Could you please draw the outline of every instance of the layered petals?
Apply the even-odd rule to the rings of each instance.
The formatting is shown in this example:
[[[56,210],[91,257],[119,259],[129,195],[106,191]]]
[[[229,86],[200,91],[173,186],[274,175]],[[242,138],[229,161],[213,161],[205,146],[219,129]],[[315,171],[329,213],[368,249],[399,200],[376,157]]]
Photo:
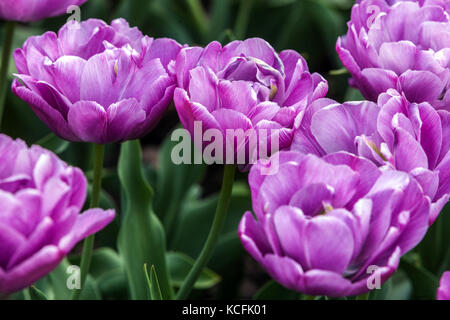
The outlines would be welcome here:
[[[332,152],[346,151],[369,159],[377,166],[406,172],[416,179],[425,194],[431,202],[430,223],[434,221],[439,211],[448,199],[450,194],[449,175],[450,154],[446,142],[448,111],[444,110],[436,111],[428,102],[418,103],[410,103],[405,96],[392,89],[379,96],[378,104],[368,101],[339,104],[331,100],[319,99],[311,105],[300,120],[295,131],[291,150],[323,156]]]
[[[14,52],[18,73],[12,87],[14,93],[27,102],[40,119],[44,121],[54,133],[67,140],[100,143],[120,142],[141,137],[149,132],[158,123],[171,101],[176,81],[173,65],[182,45],[170,39],[153,39],[143,35],[137,28],[130,28],[127,22],[122,19],[115,20],[109,25],[100,20],[91,19],[74,26],[72,21],[63,26],[57,34],[49,32],[41,36],[29,38],[22,47]]]
[[[279,161],[279,171],[273,175],[266,176],[261,173],[268,163],[260,161],[252,167],[249,178],[256,217],[248,211],[242,218],[239,229],[239,235],[244,247],[267,271],[277,281],[288,288],[310,295],[323,295],[337,297],[362,294],[370,291],[371,277],[376,276],[384,283],[397,269],[400,257],[419,243],[427,230],[430,213],[430,202],[417,181],[405,172],[390,170],[382,170],[366,159],[346,152],[332,153],[320,158],[315,155],[283,151],[272,156],[270,161]]]
[[[86,197],[87,185],[86,179],[80,170],[69,166],[49,151],[36,146],[29,148],[20,140],[15,141],[4,135],[0,135],[0,155],[1,163],[10,162],[0,167],[0,201],[2,205],[0,212],[0,293],[7,294],[26,288],[53,270],[80,240],[101,230],[114,219],[114,210],[92,209],[80,215]]]
[[[445,4],[438,1],[400,1],[362,0],[353,5],[351,19],[348,23],[348,31],[346,35],[338,39],[336,46],[339,57],[352,76],[349,84],[361,90],[365,98],[375,102],[380,94],[391,88],[398,90],[412,103],[430,102],[437,109],[446,108],[445,96],[450,85],[449,79],[450,75],[450,53],[448,49],[450,42],[450,18]]]
[[[295,117],[311,103],[327,94],[327,83],[319,74],[310,74],[305,60],[296,51],[286,50],[279,54],[263,39],[254,38],[243,41],[234,41],[223,47],[219,42],[212,42],[203,49],[195,47],[183,48],[177,58],[175,66],[178,83],[174,98],[175,106],[183,126],[194,136],[195,123],[202,127],[203,132],[214,130],[222,134],[223,147],[214,158],[221,163],[225,163],[225,157],[245,170],[257,159],[286,148],[291,144]],[[203,150],[209,146],[203,141],[199,147]],[[238,135],[243,133],[245,141],[240,143]],[[229,140],[226,135],[227,131],[234,134]]]

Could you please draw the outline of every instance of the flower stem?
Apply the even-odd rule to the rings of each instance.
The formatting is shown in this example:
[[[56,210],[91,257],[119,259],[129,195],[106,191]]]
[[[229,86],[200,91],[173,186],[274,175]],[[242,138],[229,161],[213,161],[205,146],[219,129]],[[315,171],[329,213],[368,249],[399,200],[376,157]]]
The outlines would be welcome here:
[[[90,208],[98,207],[100,198],[101,185],[105,146],[103,145],[94,145],[94,168],[93,185],[91,195]],[[73,292],[72,296],[72,300],[78,300],[85,283],[89,270],[91,262],[92,255],[94,243],[94,239],[95,235],[91,235],[84,240],[80,269],[81,275],[80,281],[81,287]]]
[[[225,220],[229,205],[232,192],[232,188],[234,180],[236,167],[235,165],[225,165],[221,192],[216,211],[215,217],[209,234],[206,242],[200,254],[193,267],[184,281],[176,296],[176,300],[183,300],[187,298],[191,291],[197,279],[208,262],[212,255],[218,241]]]
[[[6,86],[8,82],[8,76],[7,71],[8,73],[10,59],[15,26],[15,22],[11,21],[7,21],[5,28],[5,35],[4,39],[2,57],[0,71],[0,130],[1,128],[2,121],[6,96]]]

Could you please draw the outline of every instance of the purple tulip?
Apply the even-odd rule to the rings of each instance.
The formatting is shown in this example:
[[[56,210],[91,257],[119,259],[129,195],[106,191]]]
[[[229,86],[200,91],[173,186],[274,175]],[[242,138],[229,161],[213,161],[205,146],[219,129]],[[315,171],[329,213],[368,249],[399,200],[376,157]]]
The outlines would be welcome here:
[[[15,140],[0,134],[0,293],[5,294],[11,293],[27,287],[53,270],[80,240],[100,230],[114,219],[114,210],[91,209],[80,215],[85,200],[87,187],[86,179],[81,170],[69,166],[52,153],[37,146],[32,146],[29,150],[22,140]]]
[[[336,47],[339,56],[344,65],[352,75],[350,84],[360,90],[366,99],[377,101],[378,95],[388,89],[393,88],[403,93],[409,101],[418,103],[426,101],[431,103],[437,108],[447,108],[450,104],[450,95],[447,90],[450,84],[449,80],[450,42],[448,35],[450,31],[450,17],[443,6],[436,5],[437,1],[429,1],[421,4],[416,2],[402,1],[389,6],[384,0],[366,0],[354,5],[348,27],[347,35],[338,39]]]
[[[81,23],[69,22],[57,34],[48,32],[41,36],[28,38],[22,49],[15,50],[14,56],[18,72],[12,86],[13,92],[28,103],[39,118],[43,121],[59,136],[69,141],[82,141],[105,144],[139,138],[148,133],[159,121],[172,99],[175,82],[175,75],[172,65],[181,47],[176,41],[169,39],[153,39],[145,36],[136,28],[131,28],[124,19],[116,19],[109,25],[100,20],[89,20]]]
[[[348,102],[341,105],[329,99],[322,99],[317,101],[310,106],[301,119],[292,144],[291,149],[305,153],[312,153],[320,156],[339,151],[345,151],[362,156],[373,161],[377,166],[408,172],[418,181],[427,197],[432,201],[430,220],[431,225],[449,198],[450,190],[450,112],[443,110],[436,111],[429,103],[409,103],[406,98],[394,90],[389,90],[379,96],[378,105],[372,102]]]
[[[449,1],[447,0],[385,0],[387,4],[388,4],[391,6],[395,4],[395,3],[408,1],[409,2],[413,2],[417,3],[421,6],[428,5],[437,5],[447,9],[446,10],[447,11],[448,11]],[[366,0],[357,0],[356,3],[360,3]]]
[[[195,47],[183,48],[177,58],[176,67],[178,87],[175,91],[174,100],[182,125],[193,135],[195,122],[200,122],[204,131],[211,129],[218,130],[225,138],[227,130],[241,130],[258,134],[261,129],[269,131],[267,140],[269,145],[272,138],[277,134],[279,150],[287,147],[291,144],[294,120],[300,110],[302,110],[311,102],[326,95],[328,88],[326,80],[317,73],[311,74],[303,57],[295,51],[285,50],[279,54],[263,39],[253,38],[243,41],[234,41],[223,47],[217,42],[210,43],[206,48]],[[237,152],[237,147],[232,151]]]
[[[444,273],[440,281],[440,287],[438,288],[437,295],[437,300],[450,300],[450,271]]]
[[[2,0],[0,3],[0,19],[7,20],[26,22],[41,20],[42,19],[59,15],[66,13],[69,7],[73,5],[81,5],[88,0]]]
[[[251,212],[247,212],[240,223],[239,234],[245,249],[279,282],[286,287],[309,295],[346,296],[365,293],[386,281],[396,270],[401,256],[418,244],[427,230],[430,204],[428,198],[424,196],[418,183],[406,173],[394,170],[382,171],[368,160],[343,152],[326,155],[322,158],[291,151],[279,153],[279,172],[274,175],[261,175],[262,171],[267,164],[258,163],[252,167],[249,177],[255,219]]]

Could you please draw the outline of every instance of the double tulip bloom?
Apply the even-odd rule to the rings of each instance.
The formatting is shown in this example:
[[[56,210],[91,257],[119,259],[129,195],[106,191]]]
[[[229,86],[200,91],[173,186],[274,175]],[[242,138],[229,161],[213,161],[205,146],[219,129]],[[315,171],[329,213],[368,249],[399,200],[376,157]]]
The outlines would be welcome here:
[[[0,3],[0,19],[24,22],[37,21],[48,17],[52,17],[66,13],[69,7],[75,5],[81,5],[88,0],[2,0]]]
[[[0,134],[0,201],[1,205],[0,218],[0,295],[14,292],[27,287],[53,270],[80,240],[100,230],[114,219],[114,210],[91,209],[79,215],[85,200],[87,189],[87,182],[81,170],[69,166],[50,152],[36,146],[28,148],[22,140],[15,140]]]
[[[252,202],[256,218],[248,211],[240,222],[239,235],[245,248],[277,281],[289,288],[309,295],[348,296],[368,292],[376,277],[382,283],[394,273],[403,254],[418,244],[426,232],[428,225],[430,202],[415,179],[403,172],[392,170],[383,172],[368,160],[346,153],[335,153],[320,157],[284,150],[273,161],[279,161],[279,172],[274,175],[262,175],[266,162],[258,163],[251,168],[249,179],[252,195]]]
[[[115,20],[109,25],[100,20],[93,19],[80,23],[72,21],[63,26],[58,33],[48,32],[41,36],[29,38],[21,49],[14,51],[14,57],[18,72],[12,86],[13,92],[28,103],[40,119],[44,122],[59,136],[70,141],[81,141],[103,144],[139,138],[149,132],[159,121],[172,99],[175,85],[174,61],[182,46],[172,39],[153,39],[143,35],[137,28],[130,28],[127,22],[122,19]]]
[[[393,88],[404,94],[409,101],[418,103],[426,101],[431,103],[437,108],[443,108],[450,105],[449,83],[450,39],[448,35],[450,31],[450,16],[446,11],[444,1],[401,1],[390,5],[383,0],[366,0],[354,5],[346,36],[339,38],[336,46],[340,59],[352,75],[350,83],[361,91],[365,98],[377,102],[377,96],[388,89]]]
[[[378,104],[369,101],[361,102],[349,102],[341,104],[329,99],[321,99],[312,104],[304,114],[299,123],[291,149],[306,153],[312,153],[320,156],[339,151],[346,151],[367,158],[378,166],[407,172],[419,182],[426,196],[432,203],[430,215],[430,224],[434,221],[444,205],[448,201],[450,192],[449,178],[450,170],[450,145],[447,141],[450,127],[450,113],[444,110],[437,111],[428,103],[411,103],[393,89],[379,96]]]
[[[242,41],[234,41],[223,47],[217,42],[210,43],[206,48],[192,47],[182,49],[176,61],[176,70],[178,85],[174,95],[174,102],[183,127],[194,136],[194,125],[197,120],[205,131],[211,129],[218,130],[225,138],[227,130],[241,130],[249,132],[255,132],[259,139],[267,139],[269,145],[272,138],[277,137],[279,149],[284,149],[290,145],[292,138],[294,121],[298,113],[313,101],[326,95],[328,88],[327,82],[317,73],[310,74],[305,60],[297,52],[290,50],[282,51],[279,55],[264,39],[255,38]],[[268,137],[259,137],[260,128],[266,130]],[[244,145],[240,148],[248,147]]]
[[[450,300],[450,272],[445,272],[440,281],[440,287],[438,288],[437,297],[438,300]]]

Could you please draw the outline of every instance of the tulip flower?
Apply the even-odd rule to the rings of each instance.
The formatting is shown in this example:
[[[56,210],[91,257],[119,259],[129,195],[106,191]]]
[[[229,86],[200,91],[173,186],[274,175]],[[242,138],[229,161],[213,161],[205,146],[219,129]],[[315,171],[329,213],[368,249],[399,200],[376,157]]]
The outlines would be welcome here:
[[[203,130],[216,130],[225,138],[227,130],[253,132],[258,140],[267,139],[266,151],[272,150],[268,146],[275,137],[279,149],[285,149],[291,144],[294,121],[297,114],[313,101],[326,95],[329,86],[323,77],[316,73],[311,74],[303,57],[295,51],[285,50],[279,54],[263,39],[253,38],[242,41],[234,41],[223,47],[217,42],[210,43],[206,48],[192,47],[182,49],[176,61],[176,68],[178,87],[175,91],[174,100],[182,125],[194,137],[195,123],[200,123]],[[244,163],[237,163],[245,169],[245,165],[253,161],[249,155],[257,147],[246,142],[226,150],[224,155],[231,158],[241,151],[246,154]],[[262,129],[267,131],[267,135],[263,136]],[[204,148],[206,144],[202,143],[199,147]]]
[[[329,99],[322,99],[312,104],[299,121],[299,127],[296,131],[291,149],[306,153],[312,153],[320,156],[339,151],[345,151],[362,156],[373,161],[378,166],[408,172],[417,180],[432,203],[430,218],[431,225],[449,198],[450,192],[449,178],[450,172],[450,144],[448,143],[450,131],[450,113],[445,110],[436,111],[429,103],[411,103],[403,96],[394,90],[389,90],[379,96],[378,104],[368,101],[339,104]]]
[[[336,47],[339,57],[352,76],[350,84],[360,90],[365,98],[372,101],[377,101],[378,95],[390,88],[394,88],[405,95],[410,102],[430,102],[436,108],[447,108],[450,100],[448,92],[450,72],[449,68],[450,54],[447,34],[450,32],[450,17],[446,10],[444,5],[438,5],[439,1],[423,1],[419,2],[401,1],[390,6],[384,0],[366,0],[353,5],[351,19],[348,23],[348,31],[346,35],[338,39]]]
[[[450,272],[445,272],[442,277],[440,281],[440,287],[438,288],[437,295],[437,300],[450,300]]]
[[[245,213],[239,227],[239,235],[244,247],[267,271],[277,281],[286,287],[310,295],[323,295],[337,297],[359,295],[381,286],[396,270],[401,256],[418,244],[427,230],[430,204],[417,181],[405,172],[393,170],[382,171],[367,159],[343,152],[326,155],[322,158],[291,151],[279,153],[279,172],[274,175],[260,175],[267,163],[259,162],[251,168],[249,179],[252,195],[252,203],[255,216],[250,212]]]
[[[70,7],[74,5],[79,6],[88,0],[2,0],[0,4],[0,19],[7,20],[25,22],[35,21],[54,16],[65,14]]]
[[[27,147],[22,140],[13,140],[7,136],[0,134],[0,294],[7,294],[26,288],[53,270],[80,240],[102,229],[114,219],[114,210],[92,209],[80,214],[86,197],[87,187],[86,179],[81,170],[69,166],[52,153],[38,146]]]
[[[171,67],[181,47],[176,41],[169,39],[153,39],[143,35],[137,28],[130,28],[127,22],[122,19],[115,20],[109,25],[100,20],[93,19],[80,23],[72,21],[63,26],[58,33],[48,32],[41,36],[29,38],[21,49],[17,49],[14,53],[18,73],[12,87],[14,93],[29,104],[38,117],[55,133],[64,139],[71,141],[81,141],[103,144],[134,139],[144,136],[157,124],[171,101],[175,84],[175,75]]]

